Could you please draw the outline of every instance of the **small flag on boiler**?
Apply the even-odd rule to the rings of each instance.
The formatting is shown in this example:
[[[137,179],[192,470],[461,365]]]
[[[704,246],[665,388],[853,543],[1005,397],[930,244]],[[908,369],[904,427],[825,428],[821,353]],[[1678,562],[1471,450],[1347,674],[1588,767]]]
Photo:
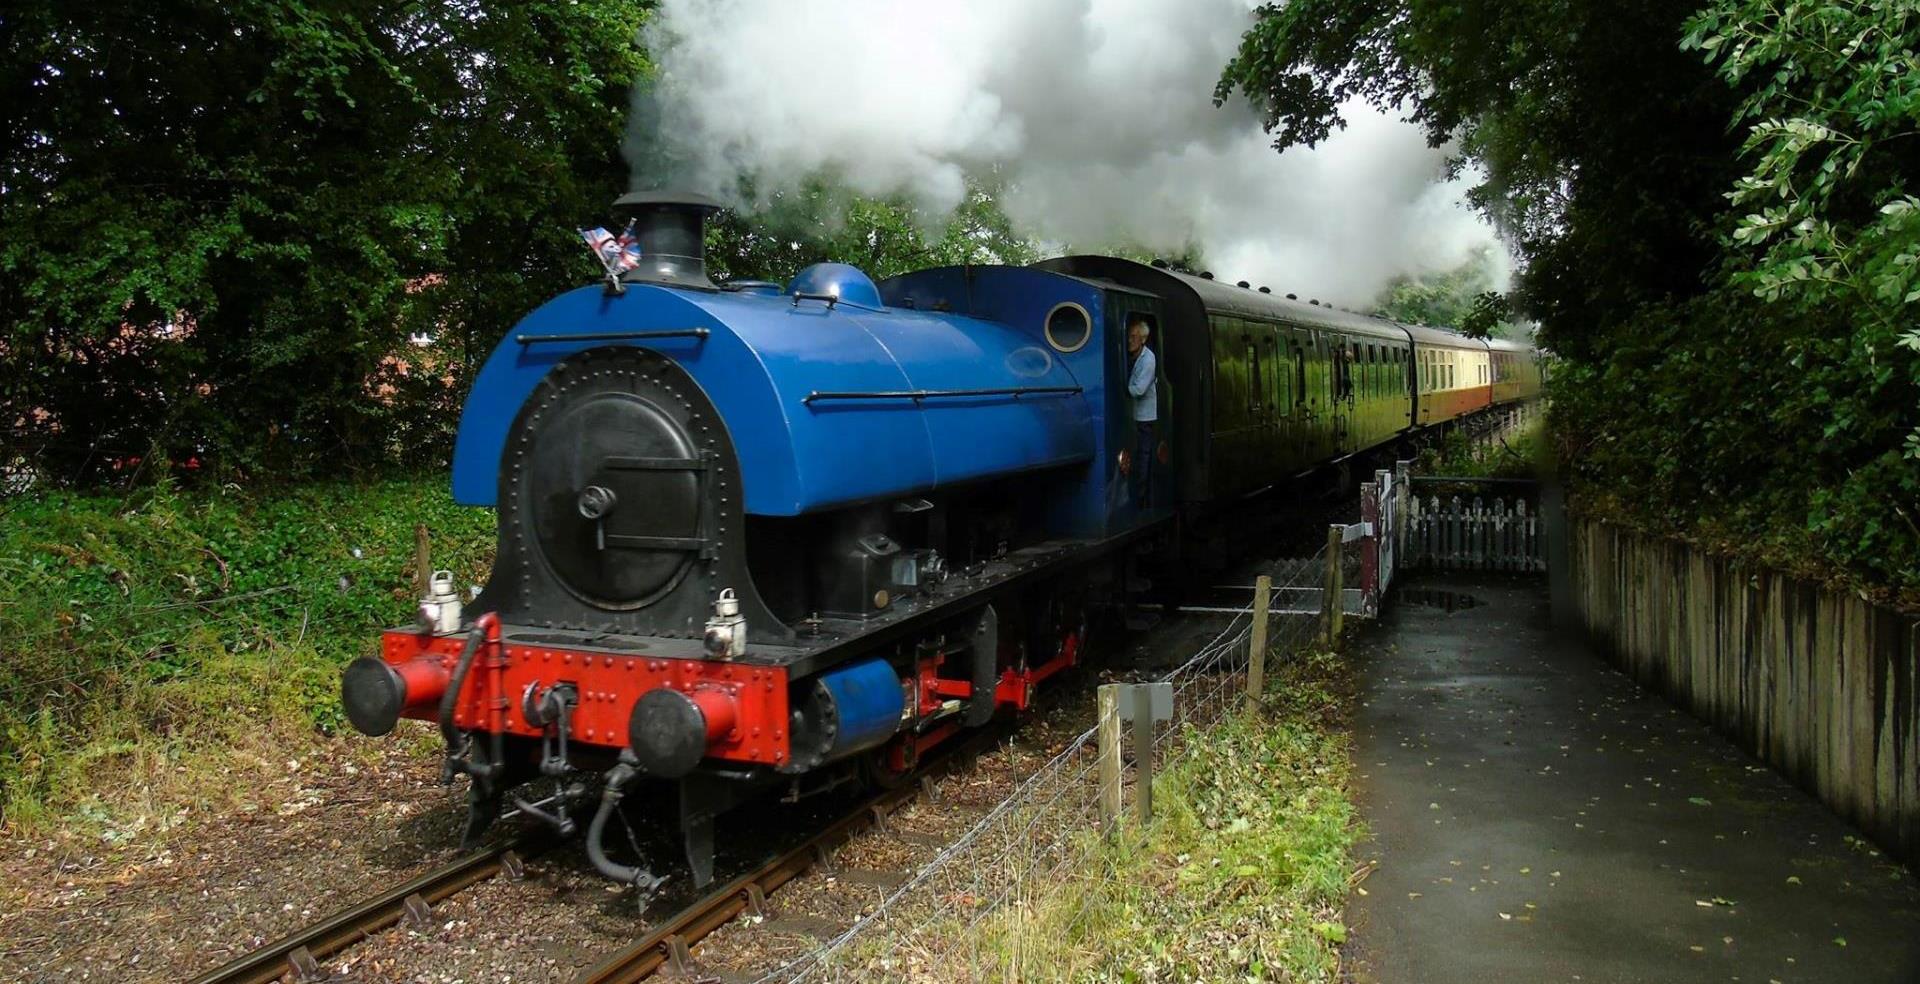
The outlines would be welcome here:
[[[584,242],[602,264],[609,276],[616,277],[621,273],[639,266],[641,251],[632,234],[633,226],[631,221],[625,230],[616,236],[603,227],[579,231]]]

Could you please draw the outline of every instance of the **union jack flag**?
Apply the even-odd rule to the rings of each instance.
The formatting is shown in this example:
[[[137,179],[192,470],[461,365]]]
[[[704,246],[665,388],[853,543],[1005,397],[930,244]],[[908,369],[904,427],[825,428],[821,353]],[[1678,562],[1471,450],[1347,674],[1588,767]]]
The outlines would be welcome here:
[[[632,222],[618,237],[602,227],[579,231],[582,239],[610,274],[618,274],[634,268],[641,262],[641,251],[632,234]]]

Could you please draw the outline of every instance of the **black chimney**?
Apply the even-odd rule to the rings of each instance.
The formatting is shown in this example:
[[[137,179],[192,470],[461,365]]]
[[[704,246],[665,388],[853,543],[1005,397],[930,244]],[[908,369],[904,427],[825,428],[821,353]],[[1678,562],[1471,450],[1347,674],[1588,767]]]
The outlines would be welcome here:
[[[704,196],[689,192],[629,192],[614,201],[615,214],[633,217],[635,240],[641,252],[639,265],[624,275],[624,280],[710,290],[717,289],[706,272],[704,257],[704,225],[706,218],[725,206]]]

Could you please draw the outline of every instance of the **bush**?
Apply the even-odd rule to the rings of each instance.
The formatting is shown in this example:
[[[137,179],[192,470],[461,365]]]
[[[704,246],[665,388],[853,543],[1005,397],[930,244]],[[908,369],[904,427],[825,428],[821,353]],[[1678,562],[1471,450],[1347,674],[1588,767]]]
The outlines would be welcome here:
[[[1800,316],[1731,287],[1692,301],[1649,308],[1615,335],[1606,361],[1557,361],[1549,382],[1554,430],[1575,484],[1588,508],[1653,529],[1677,532],[1795,573],[1819,575],[1920,598],[1920,515],[1920,453],[1901,448],[1914,406],[1920,405],[1920,366],[1897,350],[1889,329],[1874,323],[1852,323],[1844,312]]]
[[[1537,478],[1542,470],[1545,453],[1544,429],[1536,416],[1516,428],[1498,430],[1477,438],[1460,429],[1448,431],[1421,447],[1416,458],[1414,468],[1417,475],[1481,478]]]
[[[226,486],[185,494],[162,485],[129,498],[54,492],[1,504],[8,512],[0,534],[0,637],[9,640],[0,667],[0,824],[28,828],[80,812],[103,819],[154,805],[156,780],[190,797],[201,772],[223,773],[239,753],[306,742],[339,726],[337,674],[350,658],[375,651],[378,629],[406,620],[414,603],[414,525],[424,522],[433,534],[433,564],[452,569],[463,584],[480,581],[492,561],[493,512],[455,506],[441,476],[357,484],[333,483],[244,492]]]

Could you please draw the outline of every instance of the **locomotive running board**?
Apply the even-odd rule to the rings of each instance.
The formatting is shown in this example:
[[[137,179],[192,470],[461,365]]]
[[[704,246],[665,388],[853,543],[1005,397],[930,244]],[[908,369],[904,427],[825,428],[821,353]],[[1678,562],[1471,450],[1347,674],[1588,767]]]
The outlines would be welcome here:
[[[828,640],[826,644],[785,662],[791,677],[800,678],[847,659],[849,649],[865,650],[908,639],[942,621],[957,617],[1003,596],[1105,558],[1172,526],[1172,517],[1168,515],[1121,534],[1095,541],[1052,541],[1017,550],[986,564],[982,570],[971,576],[954,576],[938,594],[904,613],[887,613],[867,621],[860,631]]]

